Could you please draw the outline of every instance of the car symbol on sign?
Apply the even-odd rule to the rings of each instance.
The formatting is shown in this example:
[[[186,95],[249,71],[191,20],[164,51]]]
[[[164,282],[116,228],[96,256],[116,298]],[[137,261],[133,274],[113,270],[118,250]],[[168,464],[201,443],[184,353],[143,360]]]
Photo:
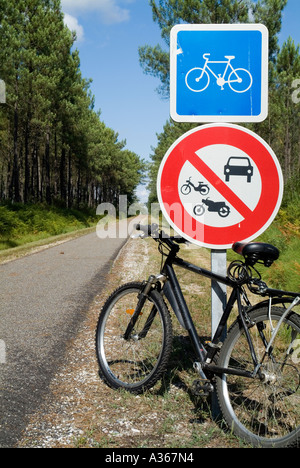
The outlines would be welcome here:
[[[227,163],[224,168],[225,179],[228,183],[230,179],[230,176],[243,176],[247,177],[247,183],[251,183],[252,178],[254,170],[253,166],[252,166],[249,158],[241,157],[230,157]]]

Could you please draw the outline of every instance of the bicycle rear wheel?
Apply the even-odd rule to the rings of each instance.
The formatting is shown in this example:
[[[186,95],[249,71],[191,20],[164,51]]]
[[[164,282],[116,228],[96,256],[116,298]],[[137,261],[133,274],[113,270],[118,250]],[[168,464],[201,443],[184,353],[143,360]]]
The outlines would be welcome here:
[[[132,329],[130,323],[141,297],[142,283],[128,283],[117,289],[110,297],[104,306],[100,315],[96,333],[96,351],[102,379],[111,387],[115,389],[122,388],[137,394],[153,387],[166,370],[172,348],[172,326],[170,314],[161,296],[156,290],[152,290],[144,301],[137,320]]]
[[[229,427],[236,435],[255,446],[269,448],[300,447],[300,317],[292,312],[282,323],[277,336],[269,353],[264,359],[261,369],[263,376],[253,379],[232,375],[217,376],[217,392],[220,405],[224,417]],[[218,366],[227,367],[253,372],[254,368],[245,332],[239,321],[236,321],[231,328],[219,355]],[[273,306],[270,321],[267,307],[262,307],[249,314],[250,324],[249,330],[258,360],[261,362],[267,346],[270,341],[272,332],[277,326],[286,309]]]

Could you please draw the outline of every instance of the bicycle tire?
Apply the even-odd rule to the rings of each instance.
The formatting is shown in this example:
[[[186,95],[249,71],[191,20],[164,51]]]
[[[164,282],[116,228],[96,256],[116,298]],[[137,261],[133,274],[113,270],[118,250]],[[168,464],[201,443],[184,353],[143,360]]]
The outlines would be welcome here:
[[[275,340],[270,354],[263,363],[262,371],[268,376],[268,381],[262,381],[258,378],[252,379],[225,374],[216,377],[216,387],[218,399],[223,416],[229,428],[239,437],[253,446],[267,448],[300,447],[300,359],[294,359],[294,347],[296,342],[297,356],[299,355],[300,337],[300,317],[292,312],[284,321]],[[221,367],[235,367],[253,372],[253,364],[244,330],[238,319],[232,326],[221,350],[216,364]],[[249,313],[250,324],[249,328],[258,358],[259,362],[266,347],[259,333],[257,323],[269,342],[271,326],[268,314],[268,308],[263,306]],[[271,314],[273,327],[275,328],[286,309],[273,306]],[[288,355],[286,349],[288,344],[291,348]]]
[[[210,77],[207,71],[197,67],[192,69],[187,73],[185,80],[186,86],[193,92],[202,92],[206,90],[210,83]]]
[[[246,92],[251,88],[253,83],[253,79],[251,74],[248,70],[240,68],[237,69],[232,71],[229,76],[228,80],[228,84],[232,91],[241,94]],[[232,77],[236,78],[238,72],[241,73],[242,71],[242,76],[246,76],[249,81],[250,82],[246,83],[246,87],[240,89],[238,85],[236,85],[236,79],[232,79]],[[241,84],[243,81],[243,79],[241,79]]]
[[[96,332],[96,352],[99,365],[99,374],[106,384],[114,389],[124,388],[132,393],[139,394],[151,388],[160,380],[167,368],[172,348],[173,335],[171,318],[167,307],[160,293],[153,289],[148,296],[132,332],[127,340],[124,337],[129,322],[138,302],[138,298],[143,288],[143,284],[138,282],[124,284],[113,292],[106,302],[100,314]],[[141,337],[142,333],[146,336]]]

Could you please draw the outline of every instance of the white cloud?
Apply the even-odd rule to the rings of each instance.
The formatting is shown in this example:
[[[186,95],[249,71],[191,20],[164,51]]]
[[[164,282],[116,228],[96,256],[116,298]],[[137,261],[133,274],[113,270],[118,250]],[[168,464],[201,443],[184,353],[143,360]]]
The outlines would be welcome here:
[[[109,24],[120,23],[129,20],[130,16],[129,10],[119,5],[123,3],[131,3],[132,0],[66,0],[62,0],[62,7],[63,11],[69,14],[78,14],[88,12],[99,12],[102,22]]]
[[[83,41],[84,37],[84,30],[82,26],[81,26],[76,18],[67,13],[65,13],[64,16],[64,22],[67,27],[72,31],[75,31],[77,36],[77,41]]]
[[[146,204],[148,201],[149,196],[149,192],[147,188],[145,186],[141,185],[139,185],[136,190],[136,194],[140,203],[142,203]]]

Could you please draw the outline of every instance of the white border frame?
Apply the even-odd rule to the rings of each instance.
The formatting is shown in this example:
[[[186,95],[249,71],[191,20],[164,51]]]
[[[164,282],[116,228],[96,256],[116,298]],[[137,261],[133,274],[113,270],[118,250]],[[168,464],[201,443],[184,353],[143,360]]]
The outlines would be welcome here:
[[[177,122],[206,123],[222,123],[231,122],[235,123],[244,122],[262,122],[268,117],[268,97],[269,79],[268,75],[269,71],[269,30],[262,24],[185,24],[174,26],[171,31],[170,50],[170,114],[172,119]],[[262,80],[261,87],[262,91],[261,96],[261,113],[256,116],[240,116],[233,115],[219,116],[221,115],[213,116],[199,115],[195,116],[189,115],[178,115],[176,111],[177,97],[177,36],[179,31],[260,31],[262,34]]]

